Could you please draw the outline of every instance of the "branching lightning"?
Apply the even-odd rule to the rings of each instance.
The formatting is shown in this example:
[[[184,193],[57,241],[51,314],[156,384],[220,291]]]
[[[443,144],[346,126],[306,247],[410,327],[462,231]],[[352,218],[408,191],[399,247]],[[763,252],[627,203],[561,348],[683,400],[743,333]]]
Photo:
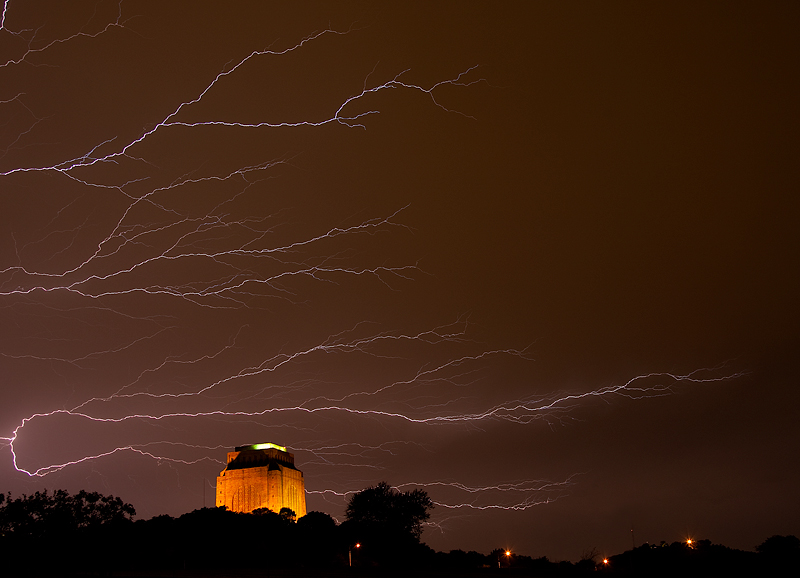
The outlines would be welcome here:
[[[311,328],[298,337],[289,321],[274,330],[265,320],[273,309],[303,309],[313,298],[302,283],[325,289],[359,290],[370,281],[387,293],[396,292],[428,272],[418,262],[372,255],[372,243],[414,234],[406,219],[409,206],[401,201],[383,214],[355,211],[358,217],[286,232],[283,209],[264,210],[267,184],[293,165],[291,156],[203,168],[200,162],[187,172],[163,169],[154,148],[159,137],[171,143],[211,127],[234,134],[277,129],[335,127],[368,129],[376,94],[423,95],[436,114],[470,115],[447,106],[437,92],[445,86],[466,89],[480,82],[474,65],[430,85],[412,82],[409,69],[376,82],[377,66],[349,96],[328,103],[327,114],[310,118],[272,118],[267,110],[258,121],[232,121],[213,116],[192,121],[187,112],[222,92],[255,61],[284,58],[353,31],[326,28],[282,49],[255,49],[206,77],[202,89],[166,106],[135,138],[104,137],[48,163],[33,155],[12,167],[0,169],[0,180],[19,198],[45,187],[59,201],[41,212],[36,227],[25,224],[10,231],[10,247],[0,261],[0,310],[9,317],[0,359],[14,369],[36,367],[31,381],[46,381],[34,412],[20,410],[3,418],[10,430],[0,437],[0,447],[8,449],[15,472],[26,478],[42,478],[125,453],[187,468],[221,462],[219,453],[239,442],[246,425],[257,425],[260,431],[299,432],[294,448],[317,471],[387,470],[411,448],[437,451],[413,438],[431,431],[468,431],[491,424],[512,427],[561,421],[583,403],[662,397],[682,386],[708,384],[739,376],[722,368],[640,374],[621,383],[532,395],[507,387],[493,372],[499,367],[533,365],[531,347],[489,347],[473,336],[467,316],[444,325],[434,322],[403,330],[387,330],[377,321],[359,317],[332,330]],[[524,510],[562,498],[576,482],[572,476],[558,482],[530,479],[482,485],[442,480],[401,484],[396,488],[425,487],[443,510]],[[39,30],[11,30],[10,0],[3,1],[0,31],[25,45],[14,57],[0,58],[0,78],[76,41],[97,41],[127,32],[121,1],[115,19],[96,32],[79,31],[61,38],[40,41]],[[0,95],[0,107],[24,107],[26,125],[0,142],[0,162],[39,142],[49,118],[35,110],[24,91]],[[192,444],[181,440],[188,423],[205,427],[220,421],[234,431],[225,443]],[[69,435],[77,429],[92,432],[71,448],[45,453],[41,439]],[[309,488],[310,496],[343,500],[359,487],[341,491]],[[254,319],[218,329],[217,325],[243,312]],[[364,437],[353,440],[338,431],[338,424],[350,425]],[[382,431],[389,441],[374,442],[366,428]],[[268,339],[284,330],[284,341]]]
[[[474,510],[478,511],[493,510],[522,511],[538,506],[549,504],[567,495],[567,491],[575,484],[576,474],[559,481],[535,480],[521,480],[491,485],[477,486],[468,486],[462,483],[446,481],[418,482],[408,482],[394,486],[396,490],[403,491],[412,488],[424,488],[433,498],[435,507],[447,510]],[[307,490],[307,493],[333,499],[342,504],[354,493],[362,488],[357,488],[352,490],[340,491],[331,489],[319,490]],[[444,490],[451,490],[450,495],[469,497],[469,501],[455,502],[445,502],[435,499]],[[429,524],[443,530],[441,521],[434,521]]]
[[[342,405],[312,405],[308,403],[292,406],[270,407],[256,411],[228,411],[216,410],[197,412],[133,413],[117,417],[101,417],[79,410],[90,403],[140,395],[153,398],[196,396],[217,385],[217,382],[198,392],[175,394],[152,394],[148,392],[140,392],[136,394],[116,394],[107,398],[89,400],[70,410],[54,410],[50,412],[40,413],[24,418],[8,440],[16,469],[31,476],[41,476],[90,459],[107,456],[119,451],[130,450],[146,455],[131,445],[116,448],[94,456],[86,456],[77,460],[46,466],[30,471],[18,466],[14,443],[23,428],[33,420],[65,415],[102,423],[120,423],[135,420],[147,420],[158,421],[175,419],[221,417],[231,418],[250,417],[260,417],[287,412],[312,414],[319,413],[342,413],[373,418],[400,420],[419,425],[437,425],[449,423],[470,423],[488,420],[503,420],[523,424],[567,412],[580,400],[618,396],[634,399],[665,395],[672,391],[671,387],[680,382],[705,383],[734,378],[738,375],[727,375],[723,377],[700,378],[694,373],[686,375],[675,375],[668,373],[653,373],[636,377],[621,385],[605,387],[579,394],[560,395],[538,402],[515,400],[478,412],[463,413],[451,412],[424,416],[430,408],[426,405],[419,406],[415,415],[410,412],[396,412],[373,409],[363,409]],[[639,384],[652,379],[660,379],[650,386]],[[372,394],[384,392],[388,386],[378,390]],[[522,509],[526,501],[512,509]],[[246,373],[233,377],[250,376],[254,373]],[[509,490],[514,489],[514,485],[508,485],[503,488]],[[468,491],[467,486],[452,485]],[[413,383],[413,379],[404,383]]]
[[[55,39],[45,43],[41,46],[35,48],[38,30],[22,29],[14,31],[9,28],[6,23],[10,0],[4,0],[0,17],[0,32],[6,32],[25,41],[25,47],[23,53],[16,58],[9,58],[4,62],[0,62],[0,69],[29,61],[31,56],[42,53],[58,45],[70,42],[80,38],[94,39],[115,28],[123,28],[125,23],[122,18],[122,1],[118,5],[117,16],[115,20],[106,24],[104,28],[94,33],[87,33],[82,30],[62,38]]]

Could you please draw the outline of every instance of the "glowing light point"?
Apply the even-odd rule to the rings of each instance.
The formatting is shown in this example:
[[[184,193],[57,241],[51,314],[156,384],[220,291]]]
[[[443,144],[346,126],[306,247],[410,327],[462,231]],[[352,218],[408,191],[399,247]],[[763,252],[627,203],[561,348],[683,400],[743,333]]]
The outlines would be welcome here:
[[[352,567],[352,552],[353,548],[357,548],[356,549],[360,548],[361,544],[359,543],[355,543],[352,547],[348,548],[348,562],[350,567]]]
[[[235,448],[236,451],[255,450],[259,450],[276,449],[283,452],[287,452],[287,448],[276,444],[270,443],[263,443],[259,444],[255,444],[244,446],[240,446]]]

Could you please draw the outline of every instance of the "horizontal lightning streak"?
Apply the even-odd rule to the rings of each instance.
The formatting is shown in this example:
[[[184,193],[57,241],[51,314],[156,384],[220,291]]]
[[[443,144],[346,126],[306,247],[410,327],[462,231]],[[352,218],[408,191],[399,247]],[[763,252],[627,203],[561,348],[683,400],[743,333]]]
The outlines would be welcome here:
[[[14,444],[21,429],[35,419],[65,415],[103,423],[119,423],[141,419],[155,421],[178,418],[237,417],[253,417],[286,412],[313,414],[323,412],[338,412],[371,417],[398,419],[414,424],[427,425],[466,422],[478,422],[490,419],[503,420],[525,424],[547,416],[548,411],[560,410],[562,406],[581,399],[600,398],[617,395],[634,399],[665,395],[670,386],[681,382],[706,383],[732,379],[742,374],[706,378],[696,377],[700,370],[684,375],[677,375],[667,372],[646,374],[635,377],[620,385],[605,387],[579,394],[568,394],[539,405],[517,402],[499,405],[482,412],[437,415],[426,417],[415,417],[408,413],[394,412],[334,405],[314,407],[297,406],[268,408],[257,411],[224,411],[218,410],[198,412],[170,412],[159,414],[136,413],[114,418],[103,418],[79,411],[61,410],[34,414],[23,419],[14,431],[10,443],[15,469],[32,476],[48,474],[54,468],[60,469],[83,462],[91,456],[62,464],[48,466],[31,471],[18,467]],[[637,382],[654,378],[666,378],[672,383],[650,386],[634,386]],[[102,453],[99,458],[130,448],[126,446]]]
[[[517,481],[485,486],[471,486],[458,482],[433,481],[429,482],[408,482],[393,486],[395,490],[403,491],[406,487],[423,488],[430,494],[436,494],[440,488],[444,488],[476,494],[476,498],[473,502],[449,503],[433,499],[433,505],[451,510],[462,509],[523,511],[538,506],[552,503],[566,495],[565,491],[572,487],[577,473],[562,481],[528,480]],[[340,491],[331,489],[315,490],[307,488],[306,493],[323,496],[333,496],[344,499],[360,491],[360,489]],[[508,503],[508,499],[503,499],[504,495],[511,493],[523,494],[524,498]],[[491,503],[478,503],[477,499]]]
[[[326,28],[282,50],[255,50],[208,78],[204,88],[184,102],[170,104],[170,112],[129,141],[116,136],[103,140],[77,156],[72,150],[53,165],[31,163],[0,172],[0,178],[51,172],[59,179],[120,200],[120,205],[85,250],[77,248],[77,233],[84,230],[90,216],[72,227],[62,224],[74,200],[62,204],[40,238],[16,247],[17,264],[0,269],[0,295],[17,304],[56,294],[74,295],[99,306],[105,298],[127,295],[184,300],[205,309],[249,308],[248,298],[268,293],[289,299],[294,296],[283,282],[298,277],[332,284],[345,277],[374,277],[391,289],[421,272],[417,265],[351,264],[345,251],[331,254],[325,244],[411,228],[396,220],[407,205],[386,216],[364,220],[353,226],[329,227],[269,246],[273,215],[236,217],[234,202],[251,194],[274,170],[290,162],[285,157],[198,177],[199,169],[181,175],[164,186],[149,183],[153,173],[105,180],[100,170],[116,164],[154,171],[155,164],[141,151],[156,133],[181,136],[206,126],[235,130],[335,126],[366,129],[366,119],[381,112],[367,107],[372,95],[394,91],[426,95],[435,108],[472,118],[437,101],[436,91],[445,86],[469,87],[485,80],[469,80],[475,66],[427,87],[405,80],[409,69],[370,86],[375,69],[367,75],[360,90],[329,105],[325,116],[291,120],[270,119],[248,122],[213,119],[188,121],[183,114],[256,58],[283,56],[323,37],[350,33]],[[0,445],[9,448],[15,470],[37,478],[126,451],[160,462],[187,465],[216,460],[207,455],[192,459],[170,457],[163,446],[209,453],[226,446],[202,446],[169,441],[127,444],[74,459],[37,467],[22,465],[18,443],[27,426],[50,418],[69,417],[102,424],[214,418],[237,420],[283,414],[315,415],[325,413],[361,416],[382,422],[397,421],[420,426],[472,425],[490,421],[526,424],[559,416],[590,399],[649,398],[670,394],[679,383],[708,383],[734,379],[741,373],[705,378],[706,369],[684,374],[657,372],[639,375],[619,385],[601,387],[581,393],[557,393],[541,398],[508,399],[499,404],[459,412],[465,398],[445,397],[429,390],[433,384],[450,390],[469,386],[477,366],[500,356],[530,361],[529,349],[490,349],[477,353],[448,354],[448,359],[416,364],[408,379],[387,379],[389,384],[370,386],[338,395],[316,391],[297,404],[301,387],[296,387],[293,400],[248,411],[226,410],[242,399],[205,411],[188,411],[184,401],[236,396],[228,391],[234,382],[275,373],[284,368],[313,359],[316,354],[361,354],[383,359],[400,359],[400,354],[379,349],[393,344],[466,345],[466,320],[455,323],[416,333],[384,332],[361,338],[363,321],[308,348],[262,356],[226,370],[223,378],[209,377],[178,392],[156,393],[141,389],[171,368],[217,361],[223,367],[240,334],[208,354],[163,355],[130,372],[136,377],[110,394],[90,397],[71,408],[37,412],[22,418],[10,436],[0,436]],[[448,510],[524,510],[560,499],[574,483],[572,475],[564,481],[522,480],[483,486],[450,481],[408,482],[395,488],[419,487],[466,494],[467,502],[436,500],[434,504]],[[399,445],[413,442],[400,441],[371,446],[354,442],[296,449],[310,453],[323,466],[382,468],[378,465],[358,462],[377,454],[396,456]],[[115,356],[178,327],[163,321],[156,329],[114,345],[72,357],[0,353],[6,358],[64,362],[77,366],[89,359]],[[6,25],[9,0],[3,0],[0,30],[20,37],[29,44],[21,57],[0,64],[0,69],[16,65],[55,46],[77,38],[95,38],[114,28],[124,28],[121,2],[116,19],[94,34],[81,32],[33,48],[38,31],[10,31]],[[180,210],[177,198],[208,186],[236,189],[211,207]],[[168,282],[161,277],[145,283],[137,278],[156,266],[188,265],[202,263],[187,280]],[[0,104],[26,107],[34,121],[4,149],[16,147],[42,120],[25,104],[22,92]],[[120,404],[136,399],[150,401],[157,410],[133,411],[124,405],[122,416],[104,417],[102,411],[119,411]],[[413,389],[416,397],[390,400],[403,411],[379,409],[389,395],[405,389]],[[45,260],[31,266],[28,254],[66,238]],[[344,498],[355,491],[307,490],[307,494]],[[248,402],[275,386],[265,386],[246,398]],[[145,208],[158,217],[138,217]],[[294,389],[299,380],[280,387]]]

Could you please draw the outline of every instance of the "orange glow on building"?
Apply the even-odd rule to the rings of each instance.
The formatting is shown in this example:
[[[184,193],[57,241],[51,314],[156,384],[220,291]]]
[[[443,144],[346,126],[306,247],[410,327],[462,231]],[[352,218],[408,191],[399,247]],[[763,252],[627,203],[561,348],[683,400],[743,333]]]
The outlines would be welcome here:
[[[238,447],[234,451],[227,454],[227,465],[217,478],[216,491],[216,506],[224,506],[230,511],[248,513],[261,508],[266,508],[277,513],[284,507],[292,509],[298,519],[306,514],[306,504],[303,473],[294,466],[294,455],[281,446],[273,444],[257,444]]]

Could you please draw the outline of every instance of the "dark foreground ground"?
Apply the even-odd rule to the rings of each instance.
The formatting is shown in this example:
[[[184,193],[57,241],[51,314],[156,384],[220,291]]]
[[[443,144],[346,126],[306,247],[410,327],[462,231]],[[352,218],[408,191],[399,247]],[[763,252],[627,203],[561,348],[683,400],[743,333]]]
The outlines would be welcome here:
[[[474,570],[452,571],[438,571],[408,568],[393,570],[377,568],[357,568],[337,570],[311,569],[284,569],[267,570],[179,570],[168,572],[114,572],[110,577],[119,578],[400,578],[404,576],[413,576],[421,578],[518,578],[537,575],[523,570],[488,568]],[[81,578],[99,575],[95,574],[69,574]]]

